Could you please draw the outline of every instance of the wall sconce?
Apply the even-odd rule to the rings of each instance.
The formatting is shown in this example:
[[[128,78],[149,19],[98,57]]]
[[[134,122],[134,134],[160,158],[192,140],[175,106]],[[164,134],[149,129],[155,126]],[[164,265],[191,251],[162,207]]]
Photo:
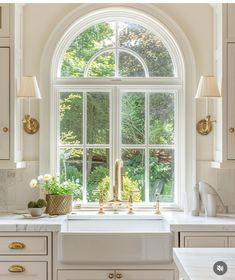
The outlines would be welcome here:
[[[221,97],[217,84],[216,80],[214,76],[201,76],[198,86],[195,98],[205,98],[206,100],[206,117],[203,119],[197,122],[196,128],[198,133],[202,135],[208,135],[212,130],[212,123],[217,121],[211,119],[211,117],[209,114],[209,99]]]
[[[21,82],[20,88],[17,94],[17,97],[23,99],[27,99],[28,101],[28,114],[24,116],[23,121],[22,119],[23,125],[23,127],[26,133],[31,134],[35,134],[39,129],[39,122],[35,119],[30,116],[30,99],[41,99],[41,96],[37,81],[35,76],[24,76],[21,81]]]

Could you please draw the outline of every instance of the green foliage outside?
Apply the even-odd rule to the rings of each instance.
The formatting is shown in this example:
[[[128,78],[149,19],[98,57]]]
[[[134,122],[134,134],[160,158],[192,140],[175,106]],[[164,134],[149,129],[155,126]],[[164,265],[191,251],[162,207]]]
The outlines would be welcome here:
[[[61,148],[60,157],[61,181],[70,180],[73,186],[73,192],[75,199],[82,200],[83,164],[83,149],[72,147],[66,148],[67,144],[71,145],[82,144],[84,137],[83,133],[87,133],[86,138],[88,144],[109,144],[109,97],[105,92],[85,93],[77,91],[60,93],[60,143],[66,147]],[[110,50],[102,52],[88,65],[91,58],[98,52],[108,47],[115,47],[115,23],[107,23],[103,22],[90,27],[76,37],[64,55],[61,70],[61,77],[83,77],[87,75],[93,77],[111,77],[115,75],[115,66],[114,51]],[[135,52],[141,56],[146,63],[150,77],[174,77],[174,70],[172,61],[168,51],[161,41],[151,32],[137,24],[119,22],[118,26],[119,34],[119,46]],[[149,144],[174,144],[174,94],[170,92],[154,92],[148,93],[149,113]],[[122,144],[145,144],[146,126],[145,121],[146,111],[146,91],[128,92],[122,95],[121,105],[122,129]],[[149,149],[149,201],[154,201],[156,192],[161,192],[162,199],[171,201],[173,196],[174,172],[174,155],[171,149]],[[89,202],[98,201],[99,195],[98,191],[101,187],[105,194],[105,199],[108,199],[109,185],[109,154],[107,149],[96,148],[87,150],[87,198]],[[146,178],[144,177],[145,161],[143,149],[123,149],[122,154],[125,169],[123,199],[127,199],[131,191],[139,190],[134,195],[134,200],[145,201],[145,186]],[[145,75],[142,64],[132,55],[122,50],[119,54],[119,75],[126,77],[141,77]],[[86,113],[87,132],[83,132],[84,98],[86,94]]]

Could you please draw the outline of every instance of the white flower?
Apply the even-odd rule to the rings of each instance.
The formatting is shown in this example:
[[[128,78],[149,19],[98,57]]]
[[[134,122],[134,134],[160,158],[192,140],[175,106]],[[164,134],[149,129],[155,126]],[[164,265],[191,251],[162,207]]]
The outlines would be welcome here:
[[[37,178],[39,183],[42,183],[44,179],[43,176],[44,175],[39,175],[38,178]]]
[[[43,180],[46,182],[51,180],[52,176],[50,174],[46,174],[43,176]]]
[[[37,187],[37,183],[38,183],[36,179],[32,179],[30,182],[29,186],[33,189]]]

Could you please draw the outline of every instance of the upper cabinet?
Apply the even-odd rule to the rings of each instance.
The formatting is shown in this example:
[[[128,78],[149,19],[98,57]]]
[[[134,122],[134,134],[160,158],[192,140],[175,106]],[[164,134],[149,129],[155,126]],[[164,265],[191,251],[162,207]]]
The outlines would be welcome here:
[[[10,122],[10,64],[9,66],[10,60],[10,48],[8,47],[0,47],[0,101],[1,99],[0,106],[0,159],[5,160],[9,160],[10,158],[10,139],[9,134],[10,134],[9,130]]]
[[[214,4],[215,36],[215,70],[219,86],[221,89],[222,98],[215,103],[216,123],[214,133],[214,160],[212,163],[212,167],[221,168],[235,168],[235,94],[235,18],[235,4]]]
[[[16,99],[16,93],[18,89],[22,75],[22,31],[23,9],[22,4],[0,4],[0,169],[11,169],[24,167],[26,165],[22,160],[22,108],[20,101]]]
[[[9,37],[10,35],[10,4],[1,4],[0,2],[0,37]]]
[[[230,42],[235,42],[235,11],[235,4],[227,4],[227,41]]]

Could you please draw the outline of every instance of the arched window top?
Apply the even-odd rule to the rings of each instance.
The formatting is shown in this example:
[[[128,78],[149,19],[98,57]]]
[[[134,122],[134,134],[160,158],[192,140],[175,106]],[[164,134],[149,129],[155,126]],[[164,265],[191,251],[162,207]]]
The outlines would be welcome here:
[[[171,35],[160,23],[141,13],[127,9],[121,10],[119,9],[109,12],[107,8],[88,15],[72,25],[63,37],[60,46],[59,62],[56,77],[63,78],[126,77],[143,78],[176,77],[180,76],[179,56],[177,51],[177,47]]]

